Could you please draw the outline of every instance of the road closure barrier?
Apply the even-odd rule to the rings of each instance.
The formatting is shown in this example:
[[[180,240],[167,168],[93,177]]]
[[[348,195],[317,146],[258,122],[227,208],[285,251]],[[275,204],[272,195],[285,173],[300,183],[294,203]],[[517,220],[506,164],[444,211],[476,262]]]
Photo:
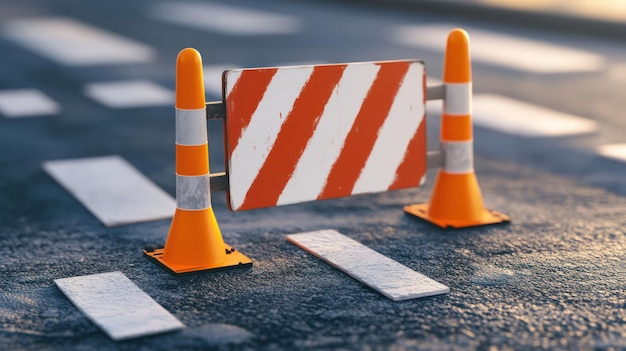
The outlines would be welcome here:
[[[444,59],[443,81],[445,92],[440,132],[440,155],[442,163],[433,187],[430,203],[406,206],[404,211],[444,228],[458,228],[507,222],[511,219],[504,214],[484,208],[480,187],[474,172],[473,155],[473,132],[471,112],[472,92],[471,64],[468,34],[460,29],[455,29],[449,34]]]
[[[424,69],[423,61],[394,61],[234,70],[224,73],[225,95],[227,165],[229,182],[228,199],[232,210],[244,210],[399,189],[417,187],[423,182],[426,169]]]
[[[229,207],[234,211],[245,210],[415,187],[424,184],[427,167],[440,167],[430,203],[406,206],[405,211],[439,226],[456,228],[509,221],[507,216],[484,208],[480,191],[474,172],[471,111],[472,87],[468,35],[457,28],[449,35],[444,64],[444,85],[427,87],[424,62],[417,60],[408,60],[227,70],[223,75],[223,101],[205,103],[201,56],[195,49],[188,48],[181,51],[177,59],[176,82],[176,180],[177,206],[164,249],[144,250],[146,255],[175,273],[248,266],[253,264],[247,257],[224,244],[211,204],[211,191],[226,190]],[[226,173],[209,174],[207,119],[225,119],[225,139]],[[444,99],[444,110],[441,120],[441,151],[426,151],[425,100]]]

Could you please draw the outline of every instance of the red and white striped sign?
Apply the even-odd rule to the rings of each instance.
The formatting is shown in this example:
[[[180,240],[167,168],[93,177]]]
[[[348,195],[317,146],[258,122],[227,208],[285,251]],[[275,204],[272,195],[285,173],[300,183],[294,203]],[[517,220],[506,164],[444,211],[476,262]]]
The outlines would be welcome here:
[[[423,62],[412,60],[252,69],[230,70],[224,74],[226,110],[226,132],[227,166],[229,177],[229,203],[232,210],[243,210],[420,186],[423,182],[426,170],[425,87],[425,71]]]

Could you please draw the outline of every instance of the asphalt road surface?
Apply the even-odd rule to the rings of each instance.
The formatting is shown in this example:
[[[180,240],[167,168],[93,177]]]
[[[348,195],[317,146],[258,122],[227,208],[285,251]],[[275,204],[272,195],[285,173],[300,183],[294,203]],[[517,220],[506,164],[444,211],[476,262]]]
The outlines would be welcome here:
[[[622,41],[517,24],[480,21],[458,16],[334,3],[241,0],[204,3],[198,8],[177,2],[123,1],[89,2],[19,0],[0,3],[0,278],[0,349],[7,350],[167,350],[178,349],[305,350],[462,350],[523,349],[626,350],[626,151],[626,99],[626,51]],[[168,274],[141,255],[143,247],[164,242],[171,221],[167,219],[107,228],[41,168],[46,161],[118,155],[171,196],[175,195],[173,90],[175,57],[183,47],[194,46],[203,55],[208,100],[220,100],[219,74],[224,68],[421,58],[434,85],[441,76],[443,48],[441,33],[458,25],[469,30],[473,51],[476,171],[487,206],[511,215],[511,224],[446,232],[404,214],[403,205],[428,201],[435,174],[431,171],[423,188],[241,212],[228,212],[223,193],[213,194],[213,204],[225,241],[255,260],[252,269],[179,277]],[[53,283],[54,279],[113,271],[120,271],[187,326],[179,332],[115,342],[78,311]],[[390,300],[286,241],[284,235],[327,228],[336,230],[393,259],[450,287],[450,294],[398,302]],[[224,170],[220,122],[210,121],[211,171]],[[438,105],[429,101],[428,148],[438,149]],[[63,49],[75,45],[90,49],[79,53]]]

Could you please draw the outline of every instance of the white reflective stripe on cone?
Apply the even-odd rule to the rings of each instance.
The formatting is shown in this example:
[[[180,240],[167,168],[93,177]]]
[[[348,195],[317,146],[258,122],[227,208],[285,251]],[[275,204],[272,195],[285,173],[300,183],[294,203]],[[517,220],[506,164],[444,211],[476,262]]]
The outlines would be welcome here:
[[[471,114],[472,87],[472,83],[445,83],[445,94],[443,110],[444,114],[454,116],[456,115],[463,116]]]
[[[459,142],[445,141],[447,142],[441,142],[440,146],[443,158],[443,165],[442,169],[447,173],[454,174],[466,174],[474,171],[473,162],[473,140]]]
[[[209,175],[207,174],[199,176],[185,176],[176,174],[176,194],[177,206],[179,209],[190,210],[203,210],[211,207],[210,190],[210,182]]]
[[[206,110],[205,108],[199,109],[180,109],[176,108],[176,144],[187,146],[195,146],[205,144],[207,143]]]

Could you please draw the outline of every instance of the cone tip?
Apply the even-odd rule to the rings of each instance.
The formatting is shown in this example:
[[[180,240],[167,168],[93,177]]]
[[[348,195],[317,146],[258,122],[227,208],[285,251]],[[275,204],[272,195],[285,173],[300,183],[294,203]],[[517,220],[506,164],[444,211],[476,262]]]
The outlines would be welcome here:
[[[205,97],[202,64],[202,59],[200,54],[195,48],[185,48],[178,53],[176,69],[176,107],[183,109],[197,109],[204,108],[206,103]]]
[[[469,48],[469,36],[466,31],[460,28],[455,28],[448,35],[444,64],[444,75],[443,73],[444,82],[451,83],[467,83],[471,82],[471,68]]]
[[[469,36],[467,32],[464,29],[460,28],[453,28],[455,29],[451,30],[448,36],[448,41],[452,41],[457,42],[461,41],[466,43],[469,42]]]

